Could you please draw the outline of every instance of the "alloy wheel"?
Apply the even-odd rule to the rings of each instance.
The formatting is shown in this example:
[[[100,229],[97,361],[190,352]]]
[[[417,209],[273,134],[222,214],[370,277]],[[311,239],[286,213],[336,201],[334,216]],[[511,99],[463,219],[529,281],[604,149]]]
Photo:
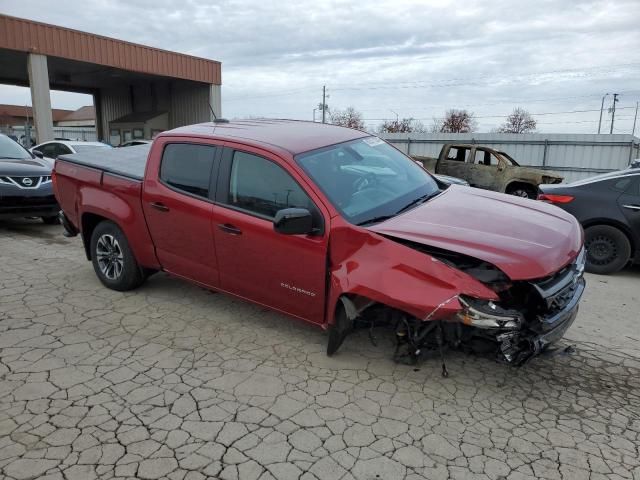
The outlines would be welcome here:
[[[100,270],[105,277],[110,280],[116,280],[122,273],[124,266],[124,257],[120,246],[117,240],[111,234],[102,234],[98,240],[96,246],[96,257]]]

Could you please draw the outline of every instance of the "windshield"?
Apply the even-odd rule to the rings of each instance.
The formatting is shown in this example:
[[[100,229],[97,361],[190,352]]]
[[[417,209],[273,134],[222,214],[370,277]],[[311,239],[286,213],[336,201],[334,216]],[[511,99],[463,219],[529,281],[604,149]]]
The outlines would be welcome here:
[[[4,135],[0,135],[0,159],[33,159],[29,152],[16,142],[10,138]]]
[[[437,183],[427,172],[410,159],[396,149],[380,139],[372,136],[327,147],[302,154],[296,156],[296,161],[316,183],[332,203],[350,223],[361,224],[396,215],[402,210],[440,192]]]
[[[100,148],[112,148],[111,146],[104,144],[73,144],[73,147],[76,152],[78,152],[95,149]]]

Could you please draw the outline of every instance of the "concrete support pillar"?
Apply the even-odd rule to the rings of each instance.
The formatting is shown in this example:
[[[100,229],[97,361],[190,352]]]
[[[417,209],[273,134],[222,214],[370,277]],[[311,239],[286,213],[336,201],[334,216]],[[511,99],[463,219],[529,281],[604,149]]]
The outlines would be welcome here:
[[[221,85],[212,84],[210,87],[210,93],[209,98],[210,104],[214,111],[217,118],[222,118],[221,103]],[[213,116],[211,115],[211,120],[213,120]]]
[[[54,139],[53,125],[48,72],[47,57],[44,55],[30,53],[28,56],[28,71],[33,111],[34,125],[36,129],[37,143]]]

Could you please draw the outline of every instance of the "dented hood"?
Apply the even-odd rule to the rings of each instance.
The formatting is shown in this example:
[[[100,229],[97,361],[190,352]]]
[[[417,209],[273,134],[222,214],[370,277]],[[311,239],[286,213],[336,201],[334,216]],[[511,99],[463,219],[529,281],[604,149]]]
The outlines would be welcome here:
[[[474,188],[453,185],[436,197],[421,205],[400,215],[368,228],[375,232],[471,256],[493,264],[513,280],[535,279],[551,275],[573,260],[579,252],[583,243],[581,227],[574,217],[557,207],[544,203]]]

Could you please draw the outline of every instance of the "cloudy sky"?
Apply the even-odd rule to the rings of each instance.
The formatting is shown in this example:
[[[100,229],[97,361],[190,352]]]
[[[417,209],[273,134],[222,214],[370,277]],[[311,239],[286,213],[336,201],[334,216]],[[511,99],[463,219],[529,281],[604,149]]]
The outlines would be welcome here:
[[[229,0],[155,0],[31,1],[0,0],[1,13],[37,20],[221,61],[223,69],[223,115],[229,118],[259,116],[311,119],[325,84],[329,95],[327,102],[333,110],[352,106],[362,112],[369,127],[396,116],[419,118],[428,126],[448,108],[466,108],[476,114],[479,132],[496,128],[516,105],[535,114],[539,131],[596,133],[601,99],[605,93],[620,93],[614,133],[630,133],[636,104],[640,99],[640,0],[559,1],[555,0],[518,1],[508,0],[447,1],[374,0],[364,1],[320,0],[309,1]],[[30,104],[28,90],[0,85],[0,103]],[[92,101],[86,96],[56,92],[52,94],[54,107],[75,108]],[[608,96],[603,122],[609,127]]]

